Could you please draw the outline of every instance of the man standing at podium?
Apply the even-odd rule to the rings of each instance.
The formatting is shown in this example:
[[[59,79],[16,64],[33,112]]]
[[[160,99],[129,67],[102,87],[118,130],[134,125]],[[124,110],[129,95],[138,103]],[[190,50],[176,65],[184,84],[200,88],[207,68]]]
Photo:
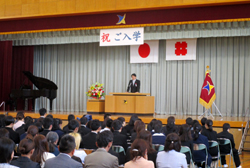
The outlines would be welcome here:
[[[133,93],[139,93],[140,91],[140,80],[138,80],[136,79],[136,75],[134,72],[131,76],[132,80],[130,80],[128,85],[127,92],[131,91],[129,92]]]

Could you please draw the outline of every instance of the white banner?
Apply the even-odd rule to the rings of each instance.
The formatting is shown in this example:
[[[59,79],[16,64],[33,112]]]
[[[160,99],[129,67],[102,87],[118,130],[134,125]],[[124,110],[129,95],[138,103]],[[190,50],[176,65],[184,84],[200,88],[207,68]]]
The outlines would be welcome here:
[[[197,39],[195,38],[193,39],[182,39],[166,40],[166,60],[196,60],[196,47]]]
[[[158,58],[159,44],[159,40],[150,40],[148,41],[144,41],[144,44],[140,45],[136,45],[130,46],[130,63],[158,63]]]
[[[100,32],[100,46],[115,46],[132,45],[136,45],[143,44],[144,42],[144,29],[143,27],[139,27],[137,28],[130,28],[112,29],[101,29]]]

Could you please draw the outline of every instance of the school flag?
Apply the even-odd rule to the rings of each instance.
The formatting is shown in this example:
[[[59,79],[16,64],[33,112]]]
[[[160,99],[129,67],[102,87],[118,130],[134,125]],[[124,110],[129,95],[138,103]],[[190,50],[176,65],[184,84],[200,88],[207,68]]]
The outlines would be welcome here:
[[[204,82],[202,86],[201,91],[199,102],[202,105],[207,109],[209,109],[212,105],[216,98],[215,90],[214,85],[211,78],[209,73],[206,73],[206,76]]]

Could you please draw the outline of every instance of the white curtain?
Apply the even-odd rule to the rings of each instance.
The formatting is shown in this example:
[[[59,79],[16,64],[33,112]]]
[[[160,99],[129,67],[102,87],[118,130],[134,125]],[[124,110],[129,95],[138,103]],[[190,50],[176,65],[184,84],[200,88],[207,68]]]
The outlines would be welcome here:
[[[136,73],[141,82],[141,92],[148,93],[155,97],[155,110],[157,114],[197,115],[201,114],[205,110],[199,103],[200,90],[204,80],[206,67],[209,64],[211,71],[211,76],[214,83],[217,97],[215,102],[221,112],[225,116],[243,116],[249,105],[250,95],[250,65],[250,37],[227,37],[222,38],[206,38],[198,39],[197,44],[197,57],[195,61],[165,61],[166,45],[166,40],[160,40],[159,51],[159,64],[129,64],[129,46],[109,47],[99,47],[99,43],[71,44],[36,46],[34,56],[34,75],[52,80],[58,85],[57,97],[53,104],[53,111],[70,111],[79,112],[86,111],[86,107],[87,97],[85,93],[91,84],[97,82],[104,83],[106,93],[113,92],[125,92],[131,73]],[[41,98],[36,100],[36,110],[42,107],[49,108],[49,101],[45,98]],[[215,109],[213,106],[213,112],[215,113]]]

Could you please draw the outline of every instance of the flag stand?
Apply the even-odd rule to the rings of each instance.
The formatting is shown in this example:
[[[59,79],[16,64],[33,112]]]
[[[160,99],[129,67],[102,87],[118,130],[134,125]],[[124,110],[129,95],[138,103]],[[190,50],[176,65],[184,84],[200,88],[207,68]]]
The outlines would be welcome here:
[[[212,114],[210,109],[206,109],[206,110],[203,114],[198,117],[199,118],[206,116],[205,117],[211,116],[214,120],[214,118],[213,114]],[[215,103],[213,101],[213,104],[215,107],[220,116],[223,118],[223,117],[220,111]],[[212,110],[212,107],[211,108]],[[209,110],[210,110],[210,111],[209,112]],[[222,120],[222,119],[221,118],[221,120]]]

